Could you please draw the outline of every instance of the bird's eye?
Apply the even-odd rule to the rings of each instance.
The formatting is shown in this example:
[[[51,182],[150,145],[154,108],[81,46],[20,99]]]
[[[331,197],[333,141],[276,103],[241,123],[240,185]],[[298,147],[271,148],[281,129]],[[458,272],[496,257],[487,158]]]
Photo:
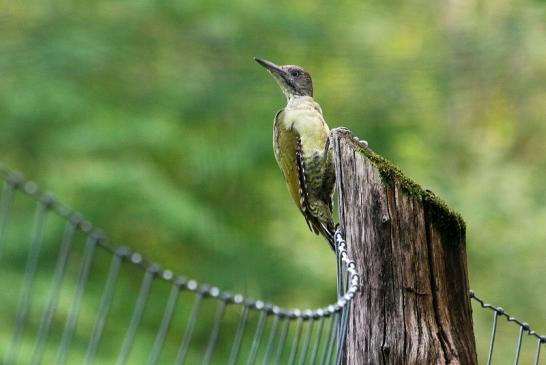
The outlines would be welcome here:
[[[300,76],[301,72],[298,70],[293,70],[290,72],[291,76],[296,77]]]

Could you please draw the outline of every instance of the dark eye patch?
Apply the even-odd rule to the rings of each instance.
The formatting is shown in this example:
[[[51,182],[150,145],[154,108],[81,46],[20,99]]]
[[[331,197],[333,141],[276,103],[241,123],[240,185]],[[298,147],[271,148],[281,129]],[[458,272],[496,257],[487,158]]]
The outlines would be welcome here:
[[[301,71],[297,69],[294,69],[290,71],[290,75],[293,77],[297,77],[301,75]]]

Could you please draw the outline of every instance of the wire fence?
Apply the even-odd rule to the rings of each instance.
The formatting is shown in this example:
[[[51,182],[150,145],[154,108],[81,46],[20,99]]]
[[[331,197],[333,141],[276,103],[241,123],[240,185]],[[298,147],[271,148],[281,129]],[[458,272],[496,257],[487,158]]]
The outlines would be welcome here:
[[[530,336],[531,338],[535,338],[536,342],[536,349],[534,357],[534,364],[539,365],[540,361],[541,348],[546,344],[546,336],[541,335],[532,329],[528,323],[520,321],[520,320],[510,315],[501,307],[496,307],[485,302],[480,298],[471,289],[469,297],[479,304],[481,308],[493,310],[492,329],[488,352],[487,363],[489,365],[493,363],[493,352],[497,335],[498,325],[498,317],[504,317],[509,322],[511,322],[519,326],[519,330],[515,352],[514,364],[519,365],[524,335]]]
[[[0,204],[0,260],[6,261],[6,274],[14,273],[14,281],[3,289],[2,328],[12,328],[12,334],[2,333],[2,356],[4,364],[28,364],[104,363],[115,357],[117,365],[129,363],[164,364],[214,364],[325,364],[340,363],[351,301],[358,288],[359,277],[353,261],[348,258],[345,242],[340,232],[336,233],[336,252],[338,271],[338,290],[336,303],[316,310],[284,309],[262,301],[231,294],[180,276],[151,262],[126,247],[117,247],[99,230],[81,216],[60,203],[51,196],[41,192],[36,184],[26,180],[20,175],[0,167],[0,176],[4,181]],[[35,209],[30,244],[25,244],[24,234],[7,230],[10,219],[23,219],[33,204]],[[156,326],[155,336],[139,339],[139,329]],[[90,277],[99,275],[103,284],[102,288],[90,288]],[[158,301],[162,301],[162,314],[146,312],[148,307],[158,307]],[[14,207],[17,193],[31,199]],[[129,291],[138,274],[142,277],[139,288]],[[96,297],[102,298],[90,308],[86,302]],[[56,260],[54,267],[47,267],[48,258]],[[104,267],[104,261],[110,259],[110,268]],[[60,245],[54,244],[60,234]],[[43,278],[50,278],[49,286]]]
[[[0,358],[3,364],[80,364],[105,363],[128,364],[339,364],[343,362],[343,352],[350,309],[360,278],[354,263],[348,256],[346,244],[340,231],[336,231],[337,302],[320,309],[286,309],[264,302],[229,293],[184,277],[147,260],[140,254],[122,246],[118,247],[81,215],[41,191],[36,184],[0,165],[0,179],[3,183],[0,199],[0,259],[4,280],[0,280],[0,323]],[[531,329],[529,325],[509,315],[501,308],[487,304],[471,291],[470,297],[482,307],[494,311],[493,325],[487,363],[492,363],[498,318],[503,317],[520,327],[514,363],[518,365],[524,334],[537,339],[534,364],[539,364],[541,351],[546,339]]]

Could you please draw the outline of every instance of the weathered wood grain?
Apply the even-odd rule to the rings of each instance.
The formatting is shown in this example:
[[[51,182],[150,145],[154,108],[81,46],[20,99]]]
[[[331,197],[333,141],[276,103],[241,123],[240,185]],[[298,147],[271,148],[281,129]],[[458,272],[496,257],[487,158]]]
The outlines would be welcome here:
[[[350,254],[356,262],[361,273],[361,289],[354,300],[348,331],[345,363],[353,365],[378,364],[477,364],[470,305],[466,261],[464,221],[431,193],[423,190],[417,185],[403,177],[399,171],[383,163],[382,159],[357,141],[347,129],[332,130],[332,141],[335,154],[336,171],[341,223],[345,233]]]

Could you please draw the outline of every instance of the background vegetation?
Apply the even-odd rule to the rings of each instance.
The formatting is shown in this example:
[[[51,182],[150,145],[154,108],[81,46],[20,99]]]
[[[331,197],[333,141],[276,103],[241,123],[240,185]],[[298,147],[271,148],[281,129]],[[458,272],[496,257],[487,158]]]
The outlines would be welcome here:
[[[538,330],[546,333],[546,223],[546,9],[542,1],[518,0],[428,2],[412,1],[159,1],[33,1],[3,2],[0,6],[0,161],[26,174],[103,228],[113,239],[127,244],[147,257],[182,274],[237,292],[288,306],[315,307],[332,302],[335,282],[332,256],[325,242],[309,233],[303,219],[292,204],[274,160],[271,145],[272,117],[286,102],[271,78],[251,58],[257,54],[276,62],[304,65],[314,76],[316,96],[331,127],[346,126],[369,143],[372,148],[400,166],[410,177],[439,194],[465,217],[468,228],[468,254],[471,286],[483,297],[531,323]],[[0,282],[5,289],[21,270],[24,258],[9,260],[10,251],[2,254]],[[481,354],[488,340],[490,313],[476,310],[475,319]],[[499,363],[511,363],[517,334],[514,328],[500,348]],[[96,296],[87,302],[98,303],[103,277],[96,275]],[[4,342],[8,328],[2,326],[0,339]],[[101,354],[103,363],[117,352]],[[138,288],[140,278],[126,284]],[[89,303],[88,316],[92,318],[94,307]],[[20,220],[20,231],[28,227]]]

